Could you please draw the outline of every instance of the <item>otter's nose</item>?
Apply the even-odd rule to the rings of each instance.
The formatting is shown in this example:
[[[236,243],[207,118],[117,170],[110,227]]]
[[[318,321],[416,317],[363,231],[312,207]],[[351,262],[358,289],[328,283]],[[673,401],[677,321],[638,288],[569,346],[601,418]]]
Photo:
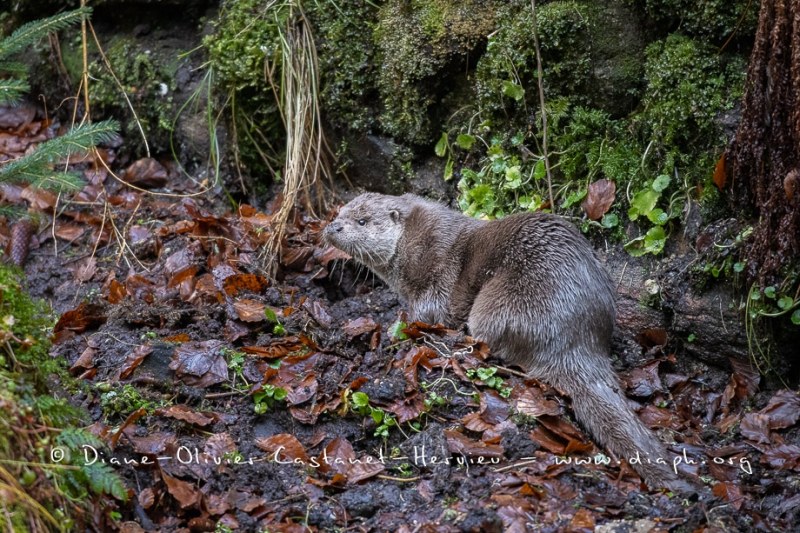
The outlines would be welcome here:
[[[326,228],[326,232],[329,233],[337,233],[342,231],[343,229],[343,225],[342,223],[337,221],[332,221]]]

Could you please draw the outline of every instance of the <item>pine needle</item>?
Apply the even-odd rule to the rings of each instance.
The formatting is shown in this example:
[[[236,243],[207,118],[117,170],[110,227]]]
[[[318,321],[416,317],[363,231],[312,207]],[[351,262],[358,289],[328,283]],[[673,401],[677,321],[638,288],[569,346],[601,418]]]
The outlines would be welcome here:
[[[84,16],[88,16],[91,12],[91,8],[84,7],[75,10],[62,13],[46,18],[32,21],[22,26],[12,33],[12,35],[0,41],[0,60],[4,59],[14,54],[22,51],[28,46],[39,39],[47,33],[59,31],[76,22],[80,21]]]

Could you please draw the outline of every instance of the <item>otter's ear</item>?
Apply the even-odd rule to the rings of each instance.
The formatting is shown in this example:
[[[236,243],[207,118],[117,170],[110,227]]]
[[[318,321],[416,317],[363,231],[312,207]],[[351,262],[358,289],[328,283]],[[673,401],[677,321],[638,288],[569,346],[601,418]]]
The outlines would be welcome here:
[[[392,221],[395,222],[399,222],[401,217],[400,211],[395,209],[393,209],[389,211],[389,215]]]

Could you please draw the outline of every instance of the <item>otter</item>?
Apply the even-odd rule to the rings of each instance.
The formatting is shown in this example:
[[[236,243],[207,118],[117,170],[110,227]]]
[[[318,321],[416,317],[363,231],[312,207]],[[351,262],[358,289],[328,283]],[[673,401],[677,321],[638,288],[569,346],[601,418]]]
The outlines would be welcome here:
[[[525,213],[490,221],[473,219],[442,205],[408,193],[398,197],[366,192],[346,204],[322,232],[326,241],[371,269],[403,299],[413,319],[457,328],[466,324],[471,335],[487,343],[494,354],[508,363],[520,366],[531,376],[565,392],[571,399],[575,417],[598,442],[622,459],[641,458],[631,464],[650,488],[665,488],[686,492],[692,488],[657,458],[669,463],[664,447],[628,406],[610,362],[611,338],[615,323],[615,289],[589,243],[573,226],[553,214]]]

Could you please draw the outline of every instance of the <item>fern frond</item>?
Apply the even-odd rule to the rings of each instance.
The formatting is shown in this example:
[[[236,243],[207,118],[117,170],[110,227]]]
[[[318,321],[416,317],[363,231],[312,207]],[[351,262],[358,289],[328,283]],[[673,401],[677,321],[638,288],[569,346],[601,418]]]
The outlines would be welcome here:
[[[75,10],[62,13],[43,19],[32,21],[22,26],[15,31],[8,37],[0,41],[0,59],[6,58],[13,54],[20,52],[29,45],[48,33],[61,30],[73,23],[80,21],[84,16],[88,16],[91,12],[91,8],[84,7]]]
[[[17,79],[6,79],[4,80],[0,80],[0,105],[8,105],[18,102],[24,92],[25,93],[30,89],[29,85],[25,80]]]
[[[50,396],[40,396],[35,398],[35,405],[38,409],[43,420],[49,425],[57,427],[65,426],[80,419],[81,411],[69,404],[63,399],[57,399]]]
[[[0,182],[26,181],[31,183],[38,182],[55,186],[71,188],[80,187],[80,182],[74,174],[71,179],[68,173],[62,173],[51,171],[50,166],[74,153],[86,151],[96,145],[112,141],[116,138],[119,125],[116,121],[109,120],[90,124],[84,124],[74,128],[64,135],[41,143],[34,152],[25,156],[12,161],[0,167]]]
[[[119,476],[109,465],[98,462],[87,465],[82,468],[87,478],[90,489],[96,494],[101,495],[103,494],[110,495],[121,501],[127,501],[127,489]]]
[[[60,432],[56,438],[56,443],[69,449],[75,451],[80,451],[83,446],[90,446],[99,450],[105,448],[105,445],[101,439],[93,434],[83,429],[71,427]]]

